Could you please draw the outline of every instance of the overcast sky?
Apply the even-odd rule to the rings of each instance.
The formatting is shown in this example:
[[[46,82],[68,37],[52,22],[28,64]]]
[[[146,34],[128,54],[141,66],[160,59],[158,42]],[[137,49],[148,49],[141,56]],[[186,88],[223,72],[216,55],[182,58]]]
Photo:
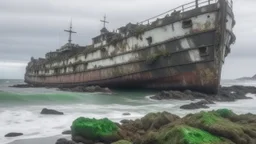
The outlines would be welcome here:
[[[37,57],[43,57],[46,52],[55,50],[67,42],[68,35],[63,30],[68,28],[70,19],[72,18],[74,30],[79,32],[73,36],[73,41],[81,45],[86,45],[91,43],[91,38],[99,34],[99,30],[103,27],[100,21],[105,13],[109,22],[107,28],[111,31],[130,22],[138,22],[193,0],[105,0],[20,0],[0,0],[0,79],[13,79],[17,78],[21,79],[24,77],[25,67],[31,56]],[[245,76],[251,76],[256,74],[256,50],[255,46],[256,42],[256,0],[234,0],[234,11],[237,23],[234,30],[237,37],[237,41],[232,47],[231,53],[226,59],[222,74],[223,79],[230,79]]]

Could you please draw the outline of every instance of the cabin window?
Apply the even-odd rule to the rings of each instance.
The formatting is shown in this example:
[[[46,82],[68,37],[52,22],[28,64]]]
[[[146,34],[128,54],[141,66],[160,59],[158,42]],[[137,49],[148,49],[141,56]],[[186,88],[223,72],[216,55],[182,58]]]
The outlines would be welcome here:
[[[199,53],[201,57],[206,56],[209,54],[208,49],[208,47],[200,47],[199,49]]]
[[[55,68],[54,71],[55,74],[59,74],[59,69]]]
[[[76,71],[77,67],[77,65],[73,65],[72,68],[74,73]]]
[[[182,23],[182,28],[187,28],[192,27],[192,20],[190,19],[188,20],[184,20]]]
[[[152,43],[152,37],[147,37],[149,38],[146,38],[149,45],[153,44]]]

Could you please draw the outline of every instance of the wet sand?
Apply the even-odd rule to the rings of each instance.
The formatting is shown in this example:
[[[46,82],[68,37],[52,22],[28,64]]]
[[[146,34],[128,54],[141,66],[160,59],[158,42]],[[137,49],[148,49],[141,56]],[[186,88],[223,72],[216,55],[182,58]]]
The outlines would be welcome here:
[[[63,138],[70,139],[70,136],[66,136],[60,135],[58,136],[49,137],[41,138],[27,139],[17,140],[13,142],[9,143],[10,144],[55,144],[56,142],[59,138]]]

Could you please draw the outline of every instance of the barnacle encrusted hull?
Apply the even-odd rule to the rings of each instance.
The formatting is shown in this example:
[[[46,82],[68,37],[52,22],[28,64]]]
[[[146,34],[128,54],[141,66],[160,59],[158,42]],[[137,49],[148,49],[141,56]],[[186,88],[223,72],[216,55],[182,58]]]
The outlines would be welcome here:
[[[93,45],[82,47],[69,44],[70,49],[60,50],[47,54],[45,59],[33,59],[29,62],[25,76],[25,82],[35,85],[44,86],[67,86],[67,87],[79,85],[97,85],[111,87],[134,87],[164,89],[177,89],[181,90],[188,89],[213,93],[217,92],[220,82],[222,66],[226,57],[230,51],[230,46],[235,40],[235,36],[232,31],[235,24],[234,15],[232,11],[232,4],[225,0],[211,1],[206,0],[203,6],[195,2],[190,3],[182,6],[180,10],[176,9],[169,15],[151,22],[151,19],[145,20],[146,24],[143,23],[135,24],[130,23],[125,26],[118,29],[118,32],[108,32],[105,27],[101,30],[101,34],[93,39]],[[195,8],[191,9],[191,3]]]

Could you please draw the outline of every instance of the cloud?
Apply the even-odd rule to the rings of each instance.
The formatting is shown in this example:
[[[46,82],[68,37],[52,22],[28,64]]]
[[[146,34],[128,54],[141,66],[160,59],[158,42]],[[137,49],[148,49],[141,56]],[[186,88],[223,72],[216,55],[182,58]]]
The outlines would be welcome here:
[[[136,23],[183,4],[190,2],[191,0],[181,0],[177,1],[163,0],[95,0],[72,0],[74,1],[65,0],[0,0],[0,62],[4,61],[11,64],[15,61],[17,62],[26,63],[29,61],[31,56],[38,57],[44,57],[45,52],[53,51],[67,42],[67,34],[63,30],[68,28],[70,19],[72,18],[74,30],[78,32],[77,34],[73,35],[74,42],[83,45],[91,44],[91,38],[99,34],[99,30],[103,27],[100,21],[104,14],[107,14],[107,19],[110,23],[106,27],[111,31],[130,22]],[[236,44],[232,48],[231,54],[227,57],[226,62],[223,68],[223,78],[233,78],[255,73],[256,73],[256,67],[254,68],[248,64],[255,60],[256,50],[254,47],[256,30],[255,26],[256,18],[254,15],[256,12],[255,6],[256,2],[255,0],[236,0],[234,3],[234,9],[235,17],[237,22],[234,31],[237,37]],[[12,68],[5,67],[6,71],[2,70],[0,77],[4,74],[6,78],[11,77],[5,73],[9,73],[16,66],[18,73],[23,73],[20,78],[23,78],[24,70],[20,70],[21,67],[13,65]],[[241,66],[239,73],[233,73],[238,68],[234,65],[234,61]],[[0,63],[1,69],[4,68],[3,64]]]

